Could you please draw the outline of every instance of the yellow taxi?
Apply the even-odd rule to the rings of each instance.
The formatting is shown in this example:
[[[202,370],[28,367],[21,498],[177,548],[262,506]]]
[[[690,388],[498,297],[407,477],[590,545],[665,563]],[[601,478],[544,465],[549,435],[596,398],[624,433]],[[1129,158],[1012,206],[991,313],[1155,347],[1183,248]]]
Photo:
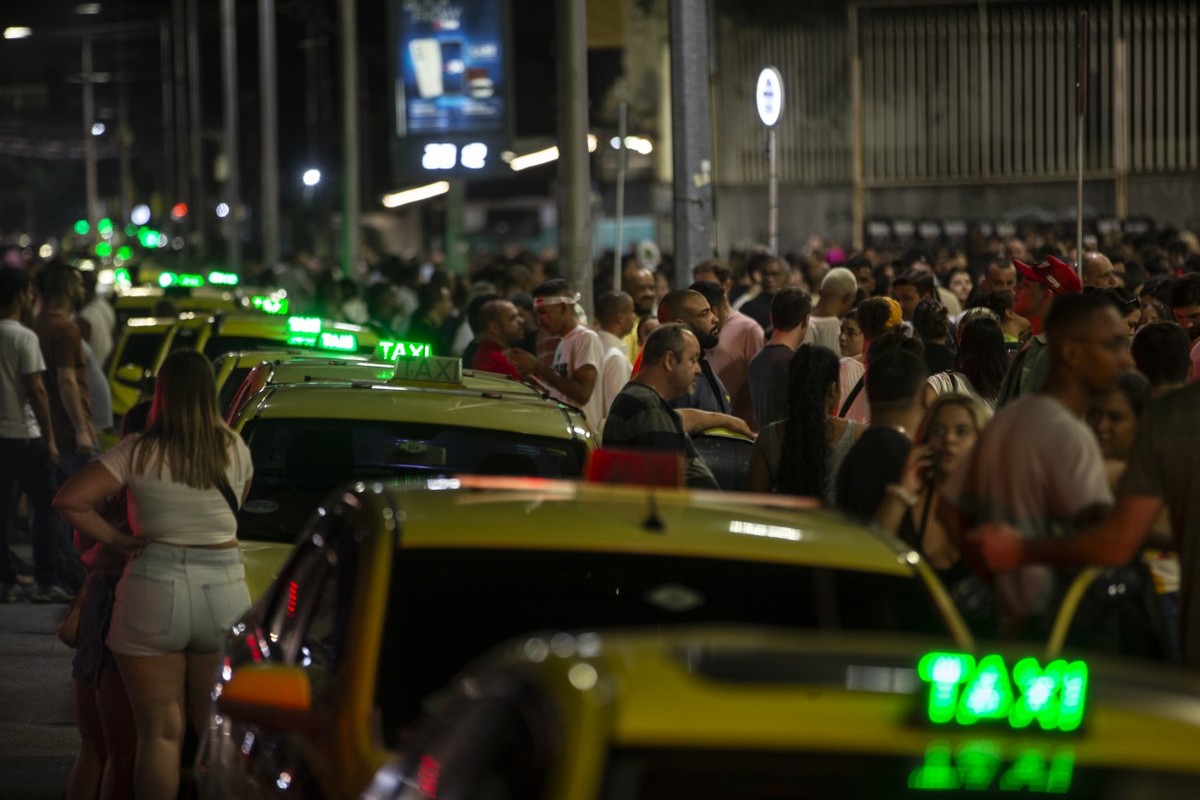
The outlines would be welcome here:
[[[362,797],[372,800],[414,800],[443,797],[518,797],[530,800],[639,800],[653,798],[738,798],[742,800],[1045,796],[1123,800],[1200,797],[1200,695],[1195,681],[1170,673],[1117,663],[996,651],[973,653],[923,648],[919,642],[722,627],[648,633],[615,632],[541,633],[523,636],[464,673],[390,765],[379,772]],[[234,709],[238,687],[230,684],[223,703]]]
[[[278,350],[255,350],[226,353],[215,360],[213,366],[218,394],[218,405],[228,420],[245,400],[269,383],[303,382],[312,379],[388,380],[393,376],[394,364],[366,356],[344,353],[322,355],[310,350],[291,348]]]
[[[302,353],[370,356],[380,349],[381,339],[374,331],[361,326],[309,317],[286,317],[249,312],[245,313],[208,315],[184,312],[177,317],[140,317],[127,320],[113,350],[108,369],[109,384],[113,397],[114,415],[123,415],[132,406],[148,396],[148,386],[168,354],[177,349],[200,350],[213,361],[228,352],[269,349],[275,351],[286,349]]]
[[[236,292],[229,288],[215,287],[177,287],[170,289],[152,286],[122,287],[116,291],[113,300],[118,330],[130,318],[154,316],[161,303],[169,302],[176,312],[191,312],[204,315],[220,312],[236,312],[248,310],[248,302]]]
[[[793,498],[518,478],[471,477],[431,479],[407,485],[360,480],[334,492],[318,510],[277,579],[234,629],[222,655],[217,705],[205,731],[196,770],[204,797],[358,796],[385,761],[401,749],[429,696],[481,652],[525,631],[618,625],[664,633],[680,625],[714,623],[771,625],[794,629],[923,632],[946,647],[972,651],[973,639],[927,563],[898,542]]]
[[[247,576],[256,598],[278,570],[305,523],[329,492],[347,480],[419,479],[466,473],[562,478],[579,477],[596,441],[579,410],[546,398],[534,388],[504,376],[463,370],[458,359],[432,357],[400,360],[384,367],[391,380],[352,374],[361,368],[369,372],[380,369],[377,361],[359,365],[268,365],[259,376],[303,381],[304,375],[321,371],[321,380],[291,383],[265,382],[260,391],[238,399],[229,423],[246,441],[252,454],[255,475],[247,499],[239,514],[239,535],[247,560]]]
[[[168,354],[176,349],[195,349],[198,342],[205,337],[213,319],[206,315],[187,312],[175,317],[139,317],[128,319],[116,342],[109,361],[107,376],[113,402],[113,416],[122,416],[134,405],[152,394],[152,380]]]

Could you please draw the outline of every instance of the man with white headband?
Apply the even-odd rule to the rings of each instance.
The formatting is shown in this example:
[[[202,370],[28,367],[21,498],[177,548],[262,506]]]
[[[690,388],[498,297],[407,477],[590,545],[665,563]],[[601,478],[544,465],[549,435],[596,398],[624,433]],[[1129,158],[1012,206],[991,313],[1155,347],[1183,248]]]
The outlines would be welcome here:
[[[596,391],[600,367],[603,360],[603,348],[598,335],[578,321],[574,308],[580,297],[563,279],[552,279],[538,286],[533,293],[535,309],[540,323],[547,332],[561,338],[555,352],[553,367],[546,367],[534,355],[519,349],[506,352],[507,357],[525,378],[534,378],[544,385],[553,397],[582,409],[592,430],[598,430],[603,414],[601,391]]]

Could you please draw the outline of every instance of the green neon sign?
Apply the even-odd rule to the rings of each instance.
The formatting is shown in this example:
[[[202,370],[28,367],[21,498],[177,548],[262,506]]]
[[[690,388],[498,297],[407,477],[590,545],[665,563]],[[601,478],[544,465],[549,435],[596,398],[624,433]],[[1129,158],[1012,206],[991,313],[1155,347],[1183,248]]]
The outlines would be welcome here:
[[[172,286],[177,282],[178,277],[175,273],[169,272],[164,272],[159,275],[158,282],[161,288],[166,288]]]
[[[97,256],[104,258],[106,258],[112,255],[113,249],[111,244],[107,242],[100,242],[95,245],[94,251]]]
[[[117,248],[117,256],[122,259],[125,260],[132,258],[133,254],[132,248],[126,245],[123,245]]]
[[[237,274],[233,273],[218,271],[211,271],[208,275],[208,283],[218,285],[237,286],[239,282],[239,278]]]
[[[936,791],[982,791],[1033,792],[1049,794],[1065,794],[1070,790],[1075,764],[1074,749],[1067,747],[1050,752],[1036,748],[1021,750],[1012,760],[1005,761],[995,741],[965,741],[956,750],[946,740],[937,740],[927,745],[924,761],[909,773],[908,787],[915,790]]]
[[[180,286],[192,288],[198,288],[204,286],[204,280],[202,276],[194,274],[180,274],[178,277],[178,282]]]
[[[289,331],[294,334],[310,334],[315,335],[321,333],[321,322],[320,318],[312,317],[304,317],[294,316],[288,318],[287,322]]]
[[[426,343],[422,343],[398,341],[380,341],[375,349],[383,359],[390,361],[402,357],[431,357],[431,346]]]
[[[268,314],[277,315],[287,315],[289,308],[288,299],[261,295],[256,295],[251,297],[251,306]]]
[[[106,238],[111,237],[114,229],[112,220],[108,218],[102,218],[97,225],[97,230],[100,235]]]
[[[1055,660],[1043,668],[1034,658],[1021,659],[1011,672],[1000,655],[987,655],[978,660],[967,654],[935,652],[924,655],[918,666],[918,676],[929,685],[928,718],[935,724],[955,724],[966,727],[986,722],[1001,723],[1018,730],[1029,728],[1036,722],[1040,730],[1070,732],[1078,729],[1083,720],[1088,680],[1087,665],[1081,661]]]
[[[114,282],[129,285],[132,283],[131,275],[128,269],[122,268],[114,269]]]
[[[86,236],[90,231],[90,223],[86,220],[79,220],[74,223],[73,229],[76,234],[82,236]]]
[[[319,336],[319,346],[323,349],[347,352],[355,352],[357,349],[357,340],[354,335],[346,333],[322,332]]]

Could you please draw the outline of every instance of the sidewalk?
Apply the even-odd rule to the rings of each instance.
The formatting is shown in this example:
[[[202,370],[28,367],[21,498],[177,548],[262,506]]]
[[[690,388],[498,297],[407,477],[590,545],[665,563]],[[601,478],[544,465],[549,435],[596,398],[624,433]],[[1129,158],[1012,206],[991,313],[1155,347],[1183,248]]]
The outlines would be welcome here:
[[[22,800],[63,798],[78,745],[71,696],[71,662],[73,652],[57,641],[53,632],[65,609],[63,604],[45,605],[19,603],[0,605],[0,684],[5,688],[0,694],[0,796]],[[32,559],[28,545],[18,545],[13,549],[26,561]]]

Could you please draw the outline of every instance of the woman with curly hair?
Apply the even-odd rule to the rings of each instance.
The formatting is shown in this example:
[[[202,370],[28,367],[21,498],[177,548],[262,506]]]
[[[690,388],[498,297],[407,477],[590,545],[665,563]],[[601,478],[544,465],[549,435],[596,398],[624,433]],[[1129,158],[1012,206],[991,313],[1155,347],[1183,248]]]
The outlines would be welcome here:
[[[752,491],[769,491],[821,498],[825,505],[833,505],[834,478],[844,456],[865,428],[857,423],[834,416],[840,395],[839,358],[828,348],[803,344],[796,352],[789,365],[788,416],[764,428],[756,441],[750,466],[749,487]]]

